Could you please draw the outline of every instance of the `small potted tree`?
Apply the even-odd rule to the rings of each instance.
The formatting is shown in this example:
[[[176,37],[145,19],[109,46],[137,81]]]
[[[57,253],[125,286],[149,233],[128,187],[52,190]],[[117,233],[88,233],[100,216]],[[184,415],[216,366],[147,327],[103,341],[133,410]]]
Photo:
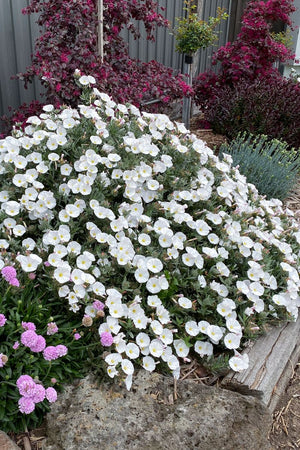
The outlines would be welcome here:
[[[197,7],[192,0],[186,0],[186,6],[184,9],[187,15],[183,18],[177,18],[177,25],[174,31],[176,42],[176,50],[184,55],[184,61],[187,65],[187,73],[190,85],[192,84],[191,73],[191,66],[193,62],[193,57],[198,50],[199,49],[208,47],[214,43],[218,37],[219,32],[215,30],[221,21],[227,19],[228,15],[225,11],[225,9],[217,8],[217,17],[209,17],[207,21],[199,19],[197,12],[195,11]],[[189,123],[191,104],[191,99],[187,97],[184,101],[183,110],[183,121],[187,127],[189,127]]]

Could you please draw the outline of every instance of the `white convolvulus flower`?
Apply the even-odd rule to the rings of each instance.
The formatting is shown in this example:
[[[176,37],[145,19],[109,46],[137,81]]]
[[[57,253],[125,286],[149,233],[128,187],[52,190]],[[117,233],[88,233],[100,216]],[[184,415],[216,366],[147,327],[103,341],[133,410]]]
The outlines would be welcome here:
[[[154,333],[155,334],[159,336],[161,335],[163,331],[163,327],[159,321],[155,320],[153,320],[150,325],[150,326]]]
[[[159,240],[159,245],[163,248],[171,247],[172,245],[172,236],[171,236],[168,234],[161,234],[159,237],[158,242]]]
[[[209,325],[206,330],[206,333],[214,344],[218,344],[223,335],[223,331],[222,330],[219,326],[215,325]]]
[[[27,238],[22,241],[22,246],[26,248],[26,250],[31,251],[35,248],[36,244],[36,242],[31,238]]]
[[[20,210],[20,205],[18,202],[11,200],[13,201],[7,201],[4,205],[4,210],[7,215],[12,216],[16,216],[19,214]]]
[[[167,328],[164,328],[161,333],[159,337],[162,342],[166,345],[170,345],[173,341],[173,335],[172,331]]]
[[[92,261],[85,255],[79,255],[76,259],[76,264],[78,268],[84,270],[88,270],[92,263]]]
[[[147,261],[147,269],[153,273],[158,273],[162,271],[163,267],[163,265],[161,261],[157,258],[149,258]]]
[[[221,276],[228,277],[230,275],[230,271],[226,265],[222,262],[218,262],[216,265],[216,267]]]
[[[264,293],[264,288],[262,284],[256,281],[251,283],[250,282],[249,289],[254,295],[258,296],[262,296]]]
[[[240,324],[236,319],[232,318],[227,318],[226,321],[226,326],[228,330],[232,333],[234,333],[238,335],[241,335],[242,333],[242,328]]]
[[[69,266],[67,265],[61,265],[61,266],[56,268],[53,275],[56,280],[57,281],[61,284],[63,284],[69,281],[71,276],[71,271]]]
[[[205,254],[211,258],[217,258],[219,256],[217,250],[214,248],[204,246],[203,248],[202,246],[202,250],[204,254]]]
[[[175,370],[179,368],[179,362],[175,355],[170,355],[170,356],[166,358],[166,362],[171,370]]]
[[[164,306],[160,305],[156,307],[156,314],[159,320],[163,325],[169,323],[170,321],[170,314],[169,312]]]
[[[233,333],[229,333],[225,335],[224,339],[224,343],[227,349],[237,349],[240,345],[240,337],[237,335]]]
[[[146,246],[150,245],[151,241],[151,239],[149,235],[144,233],[141,233],[138,237],[138,241],[141,245]]]
[[[235,356],[231,357],[229,360],[229,365],[233,371],[240,372],[247,369],[249,365],[249,357],[247,353],[241,354],[237,352],[235,352]]]
[[[134,317],[133,316],[133,321],[135,328],[140,329],[146,329],[147,325],[149,321],[146,315],[144,314],[139,314]]]
[[[147,290],[151,293],[154,294],[158,293],[162,290],[158,277],[152,277],[147,281],[146,286]]]
[[[209,323],[209,322],[203,320],[198,323],[199,331],[204,334],[207,334],[207,329],[210,324]]]
[[[142,365],[144,369],[150,372],[152,372],[154,371],[156,367],[155,360],[150,356],[144,356],[142,360]]]
[[[188,335],[193,336],[197,336],[199,333],[199,327],[196,321],[189,321],[185,323],[185,329]]]
[[[152,307],[156,307],[161,305],[162,303],[160,299],[157,295],[151,295],[147,297],[147,304]]]
[[[137,268],[134,274],[136,280],[140,283],[144,283],[148,282],[150,276],[148,270],[145,268]]]
[[[110,353],[105,357],[105,361],[108,365],[113,366],[115,366],[119,364],[122,360],[122,356],[118,353]]]
[[[13,234],[16,236],[21,236],[26,232],[26,228],[22,225],[16,225],[13,229]]]
[[[218,283],[214,281],[213,280],[210,284],[210,288],[215,291],[222,297],[227,297],[228,293],[229,293],[227,288],[224,284]]]
[[[207,284],[205,277],[203,275],[199,275],[197,279],[199,283],[200,287],[204,288],[205,286],[206,288]]]
[[[194,347],[195,352],[199,354],[201,357],[206,356],[211,356],[213,353],[213,346],[210,342],[206,341],[201,341],[199,340],[195,342]]]
[[[162,354],[164,349],[163,344],[159,339],[154,339],[150,342],[149,346],[149,350],[151,355],[157,358],[159,358]]]
[[[196,258],[196,257],[189,253],[185,253],[183,254],[182,255],[182,261],[186,266],[191,267],[194,265]]]
[[[179,357],[186,358],[189,353],[189,348],[182,339],[177,339],[173,341],[173,344],[176,352]]]
[[[143,332],[140,332],[136,337],[136,342],[138,346],[142,349],[143,348],[149,347],[150,342],[150,338],[149,335]]]
[[[178,303],[181,307],[185,309],[189,309],[192,308],[192,301],[186,297],[182,296],[184,297],[179,297],[178,302]]]
[[[217,305],[217,311],[221,316],[225,317],[229,315],[232,311],[232,310],[236,308],[236,305],[234,301],[228,298],[225,298],[224,300]]]
[[[17,255],[16,259],[21,265],[23,271],[28,272],[34,272],[42,262],[42,258],[41,258],[37,255],[31,253],[29,256]]]
[[[136,344],[132,343],[128,343],[126,346],[126,348],[125,352],[128,358],[133,359],[135,359],[139,357],[140,352],[139,348]]]

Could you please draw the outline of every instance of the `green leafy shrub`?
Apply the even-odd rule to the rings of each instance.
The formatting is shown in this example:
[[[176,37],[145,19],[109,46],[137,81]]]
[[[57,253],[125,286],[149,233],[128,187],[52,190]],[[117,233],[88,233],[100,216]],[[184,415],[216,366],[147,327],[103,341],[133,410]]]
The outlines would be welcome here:
[[[217,11],[217,17],[209,17],[207,22],[199,19],[197,13],[191,11],[197,6],[191,4],[191,0],[187,2],[187,8],[183,8],[187,11],[187,17],[179,19],[177,19],[177,26],[174,32],[177,44],[176,45],[176,50],[187,55],[193,55],[198,49],[207,47],[213,44],[218,39],[218,33],[214,29],[220,24],[221,20],[226,20],[228,16],[224,9],[218,8]]]
[[[0,141],[0,282],[0,343],[1,417],[10,417],[4,423],[5,429],[22,426],[22,421],[37,420],[55,399],[51,376],[60,381],[77,376],[80,366],[89,366],[112,378],[118,377],[130,389],[136,368],[168,372],[178,379],[181,364],[194,357],[214,370],[226,364],[239,372],[249,367],[248,355],[240,353],[247,340],[263,330],[266,322],[297,318],[298,313],[300,282],[298,270],[300,243],[299,225],[289,210],[285,212],[279,199],[265,200],[232,164],[229,154],[220,161],[206,145],[188,132],[182,124],[172,123],[166,115],[142,113],[134,106],[115,103],[109,96],[89,87],[96,80],[91,76],[77,75],[77,81],[87,89],[78,108],[65,107],[56,110],[52,105],[44,105],[42,115],[30,117],[25,128]]]
[[[219,155],[222,159],[225,153],[231,155],[233,161],[233,165],[238,167],[239,171],[247,177],[247,181],[255,185],[261,195],[265,195],[269,198],[277,198],[282,199],[286,198],[289,192],[296,183],[300,170],[300,158],[297,152],[293,149],[289,149],[287,144],[275,139],[271,140],[266,136],[262,135],[256,136],[245,133],[240,133],[235,139],[228,144],[222,144]]]

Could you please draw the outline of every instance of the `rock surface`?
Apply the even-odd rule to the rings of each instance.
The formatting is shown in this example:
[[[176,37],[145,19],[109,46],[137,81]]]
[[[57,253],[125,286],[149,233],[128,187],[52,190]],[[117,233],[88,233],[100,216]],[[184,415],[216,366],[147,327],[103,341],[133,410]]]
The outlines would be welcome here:
[[[3,450],[20,450],[20,447],[13,442],[6,433],[0,430],[0,449]]]
[[[77,386],[69,386],[52,407],[47,417],[48,438],[43,449],[48,450],[163,450],[189,450],[193,449],[210,450],[271,450],[267,438],[272,420],[268,409],[257,399],[215,387],[208,387],[193,381],[187,380],[177,382],[177,398],[174,399],[174,383],[172,378],[140,371],[135,377],[131,392],[127,391],[123,385],[104,384],[100,386],[90,377],[80,381]]]

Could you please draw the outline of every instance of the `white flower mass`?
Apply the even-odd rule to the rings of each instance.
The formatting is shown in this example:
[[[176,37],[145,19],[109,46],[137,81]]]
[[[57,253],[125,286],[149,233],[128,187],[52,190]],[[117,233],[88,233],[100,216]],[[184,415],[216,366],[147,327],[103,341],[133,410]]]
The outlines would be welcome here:
[[[92,104],[58,110],[47,104],[41,118],[31,117],[26,128],[0,141],[0,219],[1,267],[13,264],[18,272],[35,272],[37,283],[46,277],[52,291],[62,306],[79,315],[89,315],[102,333],[110,332],[115,340],[105,357],[109,377],[126,374],[126,386],[130,387],[135,367],[139,366],[150,372],[165,366],[178,378],[180,365],[185,357],[207,358],[224,353],[230,356],[229,365],[236,372],[248,367],[247,357],[239,353],[248,338],[249,327],[260,323],[260,313],[264,313],[264,320],[277,318],[295,320],[298,314],[300,280],[299,276],[300,234],[299,225],[290,210],[284,210],[280,199],[265,200],[226,157],[221,162],[212,150],[185,129],[183,125],[171,122],[166,115],[141,113],[133,105],[118,105],[109,96],[93,89]],[[104,304],[103,314],[98,315],[93,304],[98,299]],[[79,81],[84,85],[92,85],[94,79],[83,75]]]

